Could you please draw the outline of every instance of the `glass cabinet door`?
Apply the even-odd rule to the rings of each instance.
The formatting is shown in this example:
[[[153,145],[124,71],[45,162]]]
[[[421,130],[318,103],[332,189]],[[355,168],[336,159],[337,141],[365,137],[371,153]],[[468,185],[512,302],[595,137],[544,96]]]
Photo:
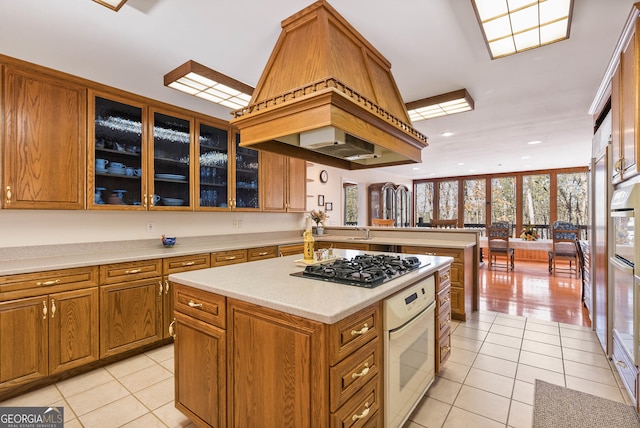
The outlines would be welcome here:
[[[152,164],[153,182],[152,191],[148,198],[149,207],[170,207],[174,209],[180,207],[187,208],[191,206],[190,194],[191,171],[190,167],[192,120],[154,111],[153,116],[153,157]]]
[[[217,128],[200,122],[198,126],[199,176],[199,208],[228,208],[229,199],[228,188],[228,155],[229,149],[228,134],[227,130]]]
[[[258,151],[253,149],[245,148],[239,146],[240,142],[240,135],[236,134],[235,142],[236,154],[236,165],[235,172],[236,192],[234,208],[241,209],[249,208],[250,209],[255,209],[259,208],[258,195]]]
[[[93,99],[94,117],[93,129],[88,134],[93,137],[94,150],[88,150],[93,158],[93,165],[89,165],[90,179],[93,175],[93,186],[90,181],[90,189],[93,193],[93,197],[89,199],[89,207],[94,208],[121,208],[125,206],[141,206],[143,202],[143,153],[144,130],[142,124],[142,120],[145,114],[145,108],[141,105],[134,105],[95,95]]]

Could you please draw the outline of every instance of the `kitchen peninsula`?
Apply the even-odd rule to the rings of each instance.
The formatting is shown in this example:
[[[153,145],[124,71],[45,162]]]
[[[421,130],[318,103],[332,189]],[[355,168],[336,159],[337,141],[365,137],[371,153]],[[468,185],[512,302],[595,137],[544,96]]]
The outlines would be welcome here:
[[[391,296],[417,283],[424,284],[421,293],[433,296],[439,280],[447,281],[452,258],[420,255],[421,267],[373,288],[365,288],[294,276],[305,268],[296,262],[301,255],[256,261],[251,266],[235,265],[169,275],[175,302],[175,357],[176,407],[203,426],[246,426],[311,427],[338,426],[361,419],[361,426],[383,426],[383,378],[389,370],[383,370],[387,354],[383,302]],[[337,256],[349,259],[365,252],[354,250],[334,250]],[[428,332],[433,347],[434,332],[431,326]]]

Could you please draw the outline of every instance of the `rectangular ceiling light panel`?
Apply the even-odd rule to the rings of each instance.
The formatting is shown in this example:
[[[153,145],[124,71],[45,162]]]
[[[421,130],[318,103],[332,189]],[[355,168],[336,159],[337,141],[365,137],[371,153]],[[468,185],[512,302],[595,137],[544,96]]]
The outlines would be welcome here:
[[[465,89],[464,89],[411,102],[406,104],[409,116],[412,122],[458,113],[469,111],[474,109],[474,101]]]
[[[238,109],[248,106],[253,88],[220,73],[192,61],[191,60],[164,76],[165,85],[177,90],[199,97],[211,102],[219,104],[232,109]]]
[[[495,59],[563,40],[569,37],[570,24],[573,6],[573,0],[471,0],[492,58]]]

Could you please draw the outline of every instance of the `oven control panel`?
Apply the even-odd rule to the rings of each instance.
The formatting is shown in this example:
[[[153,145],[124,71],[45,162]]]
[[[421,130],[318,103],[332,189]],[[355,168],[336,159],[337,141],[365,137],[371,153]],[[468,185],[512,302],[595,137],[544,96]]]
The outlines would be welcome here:
[[[435,277],[432,275],[419,281],[384,300],[383,305],[384,309],[384,313],[383,317],[385,330],[392,330],[404,324],[409,321],[435,301]]]

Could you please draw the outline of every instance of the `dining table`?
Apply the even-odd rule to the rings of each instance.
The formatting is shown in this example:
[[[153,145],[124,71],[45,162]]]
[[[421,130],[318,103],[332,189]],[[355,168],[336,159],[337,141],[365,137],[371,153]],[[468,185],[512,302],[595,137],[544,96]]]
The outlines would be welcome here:
[[[525,240],[521,238],[509,238],[509,247],[515,249],[537,250],[540,251],[551,251],[552,249],[553,239],[539,239],[531,241]],[[488,237],[479,237],[479,244],[480,248],[488,248]]]

